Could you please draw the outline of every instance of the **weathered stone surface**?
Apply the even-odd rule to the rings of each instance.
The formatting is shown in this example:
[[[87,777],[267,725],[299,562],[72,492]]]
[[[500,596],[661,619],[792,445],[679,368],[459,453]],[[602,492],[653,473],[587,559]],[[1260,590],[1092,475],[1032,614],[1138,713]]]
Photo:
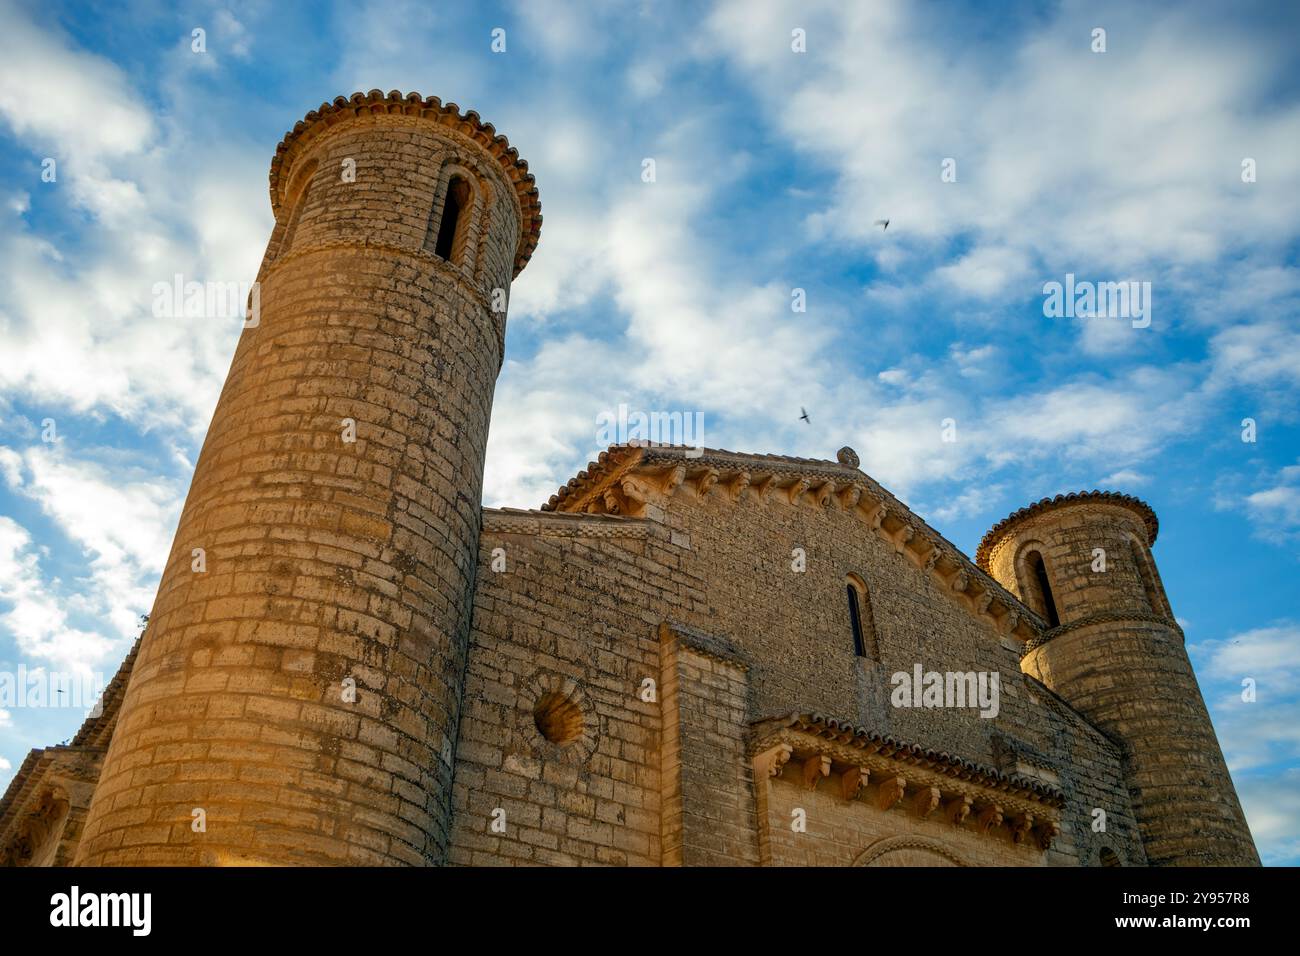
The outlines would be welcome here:
[[[243,333],[207,438],[147,630],[97,717],[69,747],[34,751],[0,804],[0,855],[13,864],[232,865],[267,863],[425,865],[1048,865],[1258,862],[1151,555],[1155,515],[1134,499],[1090,494],[1030,507],[995,527],[972,562],[862,471],[851,448],[829,461],[633,445],[611,447],[537,511],[480,508],[483,458],[506,317],[493,303],[533,252],[541,216],[527,168],[489,126],[426,99],[374,93],[326,106],[288,136],[272,167],[276,227],[261,270],[261,323]],[[916,670],[998,677],[996,715],[963,703],[900,707],[893,691]],[[1097,547],[1109,556],[1105,574],[1090,570]],[[1042,555],[1050,606],[1030,554]],[[459,202],[456,230],[440,228]]]

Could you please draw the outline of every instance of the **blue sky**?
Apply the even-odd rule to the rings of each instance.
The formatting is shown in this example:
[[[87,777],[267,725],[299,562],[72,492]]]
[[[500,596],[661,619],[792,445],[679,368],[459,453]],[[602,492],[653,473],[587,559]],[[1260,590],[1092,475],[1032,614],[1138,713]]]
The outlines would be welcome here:
[[[1040,496],[1102,486],[1143,496],[1162,519],[1155,555],[1265,862],[1300,863],[1300,616],[1295,597],[1300,518],[1300,68],[1292,55],[1300,20],[1295,4],[1084,4],[842,3],[562,4],[251,3],[18,4],[0,0],[0,671],[39,667],[112,673],[150,605],[199,446],[239,332],[238,321],[153,318],[150,289],[178,272],[200,281],[252,281],[272,225],[265,178],[276,142],[311,107],[359,89],[416,91],[474,109],[512,139],[538,178],[545,220],[538,252],[515,285],[489,448],[485,503],[535,508],[597,452],[597,416],[616,407],[703,412],[707,445],[830,459],[842,444],[857,448],[864,467],[968,553],[997,519]],[[1151,322],[1045,317],[1042,286],[1070,274],[1082,280],[1151,282]],[[0,710],[0,787],[32,747],[70,738],[83,714],[70,708]],[[806,290],[807,312],[791,312],[793,288]],[[1256,702],[1239,699],[1244,677],[1258,683]],[[506,52],[491,52],[492,29],[505,29]],[[1242,442],[1242,419],[1257,422],[1257,441]],[[206,30],[206,53],[191,50],[193,29]],[[806,53],[791,51],[793,29],[806,31]],[[655,183],[642,182],[643,159],[655,159]],[[42,182],[44,159],[56,160],[57,180]],[[1106,30],[1106,52],[1092,52],[1096,27]],[[956,182],[942,181],[943,160],[955,160]],[[958,441],[940,440],[951,417]]]

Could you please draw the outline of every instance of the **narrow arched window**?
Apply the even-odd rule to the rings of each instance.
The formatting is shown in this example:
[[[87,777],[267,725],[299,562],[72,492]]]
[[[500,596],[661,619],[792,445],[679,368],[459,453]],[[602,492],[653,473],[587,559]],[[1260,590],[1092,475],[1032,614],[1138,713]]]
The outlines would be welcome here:
[[[449,181],[433,251],[435,255],[449,262],[460,264],[463,259],[466,227],[472,196],[470,185],[463,176],[453,175]]]
[[[848,606],[850,627],[856,656],[879,660],[879,651],[874,628],[874,623],[868,590],[862,579],[855,575],[849,575],[846,581],[846,594]]]
[[[1048,567],[1039,549],[1024,551],[1019,570],[1019,579],[1021,579],[1021,597],[1024,603],[1036,610],[1048,623],[1048,627],[1061,627],[1061,615],[1057,613],[1056,599],[1052,595],[1052,579],[1048,578]]]
[[[1039,551],[1034,550],[1027,553],[1025,557],[1025,566],[1032,580],[1032,588],[1036,593],[1037,600],[1031,602],[1047,621],[1049,626],[1054,628],[1061,625],[1044,559]]]

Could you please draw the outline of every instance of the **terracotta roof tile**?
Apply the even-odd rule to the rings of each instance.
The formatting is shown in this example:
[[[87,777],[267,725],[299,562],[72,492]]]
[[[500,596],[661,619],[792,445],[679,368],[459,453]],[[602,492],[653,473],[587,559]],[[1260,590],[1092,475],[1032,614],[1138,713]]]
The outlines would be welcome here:
[[[1030,517],[1055,508],[1090,501],[1110,502],[1131,508],[1143,519],[1148,535],[1147,546],[1154,545],[1158,532],[1158,520],[1153,510],[1147,503],[1136,497],[1116,492],[1094,490],[1073,493],[1044,498],[1011,514],[994,525],[984,536],[976,551],[976,563],[983,570],[987,571],[989,557],[998,540],[1016,524]]]
[[[534,177],[528,170],[528,164],[509,143],[506,137],[497,133],[492,124],[485,122],[472,110],[462,114],[455,103],[443,104],[438,97],[424,97],[414,92],[407,94],[394,90],[386,94],[376,89],[365,93],[357,92],[348,97],[340,96],[310,112],[289,131],[277,147],[270,169],[270,188],[272,207],[278,214],[284,199],[283,192],[287,185],[281,178],[287,161],[296,149],[348,114],[356,115],[381,112],[423,117],[461,131],[476,141],[495,157],[514,187],[522,209],[521,235],[516,252],[514,275],[518,275],[529,260],[538,243],[542,219],[539,196]]]
[[[929,764],[932,769],[958,776],[971,775],[991,785],[1029,792],[1038,798],[1059,804],[1064,802],[1064,793],[1058,788],[1045,782],[1018,774],[1010,774],[948,752],[930,749],[914,743],[906,742],[887,734],[880,734],[815,712],[800,714],[792,714],[775,722],[780,726],[854,746],[879,746],[898,754]]]

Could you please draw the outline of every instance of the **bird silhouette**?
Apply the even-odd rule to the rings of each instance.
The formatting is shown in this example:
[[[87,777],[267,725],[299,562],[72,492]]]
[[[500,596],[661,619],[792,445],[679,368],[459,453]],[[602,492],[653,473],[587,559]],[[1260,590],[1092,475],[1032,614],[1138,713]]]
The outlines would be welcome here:
[[[888,225],[890,224],[890,219],[884,219],[882,220],[876,220],[874,224],[882,226],[882,232],[888,229]]]
[[[810,423],[810,419],[806,410],[801,405],[801,414],[800,419],[806,423]]]

